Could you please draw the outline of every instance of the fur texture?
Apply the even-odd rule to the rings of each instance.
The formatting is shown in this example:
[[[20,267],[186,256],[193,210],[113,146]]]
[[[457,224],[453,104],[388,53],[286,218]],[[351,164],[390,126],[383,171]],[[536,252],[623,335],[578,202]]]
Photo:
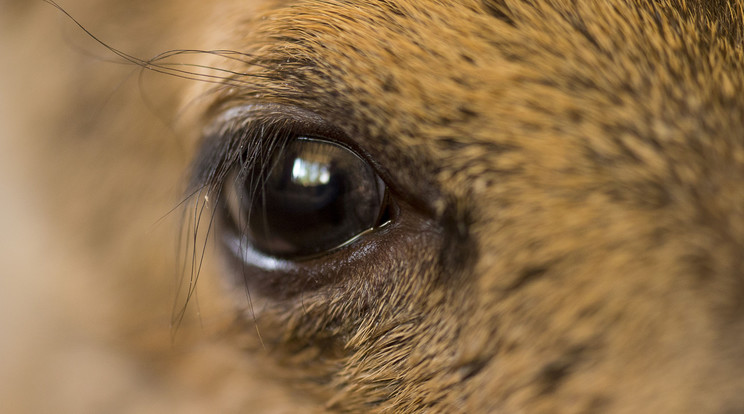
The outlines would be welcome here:
[[[54,298],[30,313],[29,324],[55,351],[38,344],[13,354],[19,360],[48,354],[14,393],[20,411],[45,411],[47,404],[27,397],[30,384],[52,392],[49,403],[66,411],[202,410],[231,412],[502,413],[734,413],[744,411],[744,188],[744,6],[741,1],[647,0],[517,0],[359,1],[337,0],[94,3],[82,1],[61,5],[104,41],[140,59],[174,48],[203,48],[136,62],[147,69],[126,80],[130,67],[105,64],[64,44],[106,54],[74,29],[43,36],[32,22],[55,20],[54,8],[12,3],[19,40],[9,43],[21,66],[8,65],[6,79],[35,79],[34,88],[13,87],[19,103],[10,113],[21,136],[6,141],[23,147],[18,159],[51,246],[53,263],[31,269],[50,278]],[[195,196],[187,197],[185,237],[177,243],[181,216],[171,212],[192,166],[209,157],[201,141],[227,111],[246,105],[263,105],[280,114],[296,111],[313,114],[345,135],[386,180],[401,212],[392,227],[282,273],[219,265],[221,243],[210,241],[220,182],[217,175],[196,178]],[[61,333],[48,329],[58,311],[70,328]],[[39,47],[60,64],[47,68],[32,51]],[[256,287],[256,278],[270,278],[273,282]]]

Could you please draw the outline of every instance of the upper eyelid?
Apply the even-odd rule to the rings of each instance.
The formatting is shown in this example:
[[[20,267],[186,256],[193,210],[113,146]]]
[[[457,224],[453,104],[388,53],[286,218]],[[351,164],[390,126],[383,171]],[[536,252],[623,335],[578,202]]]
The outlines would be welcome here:
[[[219,190],[241,154],[247,150],[261,153],[267,159],[272,152],[286,144],[291,138],[301,136],[321,138],[343,144],[369,163],[386,184],[391,193],[415,206],[420,210],[431,216],[435,215],[435,200],[440,197],[437,188],[422,191],[422,187],[405,181],[399,182],[395,174],[386,168],[386,152],[372,153],[358,140],[353,139],[342,130],[315,113],[296,106],[273,104],[246,104],[225,109],[217,115],[205,130],[204,137],[192,167],[188,193],[194,193],[205,188],[210,192]],[[243,165],[242,168],[251,168],[251,165]]]
[[[297,136],[320,137],[345,144],[349,144],[349,140],[340,130],[313,113],[300,108],[270,104],[240,105],[226,110],[212,120],[205,130],[200,147],[191,169],[189,187],[191,191],[208,186],[219,185],[240,155],[246,151],[262,153],[266,156],[282,146],[290,139]],[[348,145],[357,153],[358,145]]]
[[[242,152],[252,149],[259,149],[273,139],[277,138],[277,132],[287,128],[284,121],[268,108],[251,105],[230,108],[217,117],[206,127],[195,159],[191,169],[191,186],[208,184],[215,178],[215,174],[226,173],[225,169],[231,167],[230,162],[235,160]]]
[[[254,120],[247,120],[240,126],[225,123],[213,124],[206,129],[191,167],[188,190],[192,192],[205,187],[212,188],[217,187],[226,177],[236,158],[251,139],[251,131],[260,128]]]

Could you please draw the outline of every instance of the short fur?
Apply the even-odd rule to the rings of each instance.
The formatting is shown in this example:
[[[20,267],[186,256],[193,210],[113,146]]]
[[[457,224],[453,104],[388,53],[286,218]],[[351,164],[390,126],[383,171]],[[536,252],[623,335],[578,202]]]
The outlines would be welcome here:
[[[32,22],[56,20],[53,7],[9,2],[20,41],[9,42],[17,64],[7,68],[6,80],[34,79],[28,88],[13,87],[19,103],[11,113],[21,133],[20,167],[41,206],[38,216],[53,219],[42,231],[59,252],[49,256],[61,265],[35,266],[68,301],[55,297],[28,318],[46,343],[66,344],[53,352],[39,344],[13,356],[52,355],[30,373],[13,399],[23,411],[45,410],[47,402],[22,397],[43,378],[72,377],[81,381],[47,380],[51,404],[64,411],[120,409],[124,411],[299,412],[404,413],[744,413],[744,61],[744,5],[738,0],[460,0],[414,1],[289,0],[197,2],[78,2],[61,5],[106,43],[141,59],[176,47],[203,49],[137,64],[192,80],[144,71],[136,81],[126,81],[127,67],[101,63],[71,45],[108,57],[104,49],[85,42],[85,37],[57,22],[45,37]],[[219,188],[211,181],[186,202],[187,235],[178,245],[179,214],[172,213],[204,135],[226,110],[250,103],[303,109],[339,129],[373,160],[402,209],[401,224],[312,263],[314,284],[282,282],[264,290],[232,281],[231,269],[209,258],[219,256],[220,244],[204,241]],[[50,332],[50,314],[77,307],[60,318],[71,327],[65,332]],[[170,307],[178,284],[191,295]],[[62,62],[51,68],[31,51],[42,48],[45,60]],[[172,314],[179,329],[167,327]]]

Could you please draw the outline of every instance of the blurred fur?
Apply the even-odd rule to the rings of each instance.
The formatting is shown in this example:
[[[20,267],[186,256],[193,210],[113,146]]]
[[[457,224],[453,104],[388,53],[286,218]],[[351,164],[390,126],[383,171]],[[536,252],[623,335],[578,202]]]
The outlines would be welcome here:
[[[7,116],[18,135],[7,137],[35,206],[47,247],[44,264],[29,264],[29,273],[53,293],[14,332],[16,360],[43,360],[30,371],[17,366],[3,382],[22,372],[9,397],[22,411],[120,411],[267,412],[732,413],[744,411],[744,188],[744,15],[742,2],[677,0],[255,1],[66,2],[62,7],[136,66],[106,64],[92,55],[112,57],[76,30],[62,28],[52,8],[5,1],[15,16],[2,26],[20,40],[4,40],[18,64],[6,65],[3,83],[15,101]],[[323,117],[374,153],[415,217],[415,233],[399,233],[368,258],[334,271],[343,277],[295,296],[265,297],[228,282],[227,269],[213,263],[215,245],[206,238],[214,183],[188,199],[186,241],[178,244],[179,214],[168,214],[179,201],[204,130],[226,110],[248,102],[299,107]],[[176,298],[176,331],[170,325],[177,286],[191,298]],[[39,289],[30,285],[18,293],[33,298]]]

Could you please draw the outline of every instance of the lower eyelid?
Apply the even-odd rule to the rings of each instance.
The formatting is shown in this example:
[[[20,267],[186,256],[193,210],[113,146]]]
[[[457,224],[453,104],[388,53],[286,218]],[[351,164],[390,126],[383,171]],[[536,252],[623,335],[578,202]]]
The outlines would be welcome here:
[[[259,268],[263,271],[267,271],[271,272],[275,271],[284,272],[295,271],[300,269],[295,261],[278,258],[267,255],[254,248],[248,241],[230,234],[225,234],[223,242],[230,254],[248,266]],[[309,257],[308,259],[333,253],[350,245],[353,244],[363,237],[371,233],[385,228],[390,225],[390,222],[386,222],[377,227],[369,229],[357,235],[341,245],[330,251]]]
[[[229,283],[236,289],[247,289],[273,301],[291,300],[299,295],[359,277],[369,277],[371,272],[378,278],[392,278],[396,273],[396,263],[406,263],[415,258],[426,257],[435,258],[442,245],[444,234],[436,223],[421,215],[410,206],[399,205],[397,214],[398,218],[370,231],[362,237],[323,255],[314,256],[298,261],[271,257],[253,249],[249,243],[234,232],[222,232],[219,240],[222,247],[221,258]]]
[[[250,243],[232,235],[224,235],[224,243],[228,250],[234,257],[239,259],[247,265],[260,268],[265,271],[275,271],[288,272],[296,269],[296,265],[290,261],[265,255],[252,247]]]

